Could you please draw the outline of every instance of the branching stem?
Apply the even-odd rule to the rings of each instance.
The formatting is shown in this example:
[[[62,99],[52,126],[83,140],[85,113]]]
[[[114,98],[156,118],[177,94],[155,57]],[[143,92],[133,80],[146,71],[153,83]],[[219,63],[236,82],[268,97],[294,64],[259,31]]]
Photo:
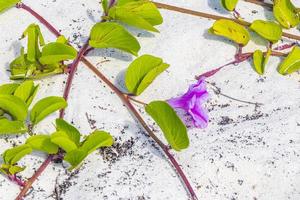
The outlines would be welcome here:
[[[89,48],[88,43],[86,43],[79,52],[77,57],[71,65],[70,74],[67,81],[66,88],[63,96],[67,99],[69,94],[73,78],[80,60],[82,60],[85,65],[89,68],[103,81],[116,93],[126,106],[140,123],[150,136],[157,144],[163,151],[176,170],[179,176],[183,182],[190,195],[193,200],[198,200],[197,196],[179,164],[171,153],[169,147],[162,142],[154,133],[143,119],[139,113],[136,109],[132,104],[127,94],[124,94],[111,82],[92,64],[84,57],[85,53]],[[22,200],[23,196],[25,196],[27,192],[31,187],[34,182],[50,163],[53,158],[54,157],[50,155],[43,163],[37,171],[28,181],[16,199],[17,200]],[[43,24],[54,34],[58,37],[61,35],[55,28],[40,15],[38,14],[29,7],[22,3],[18,4],[18,8],[22,8],[29,12],[35,17]],[[63,117],[64,113],[62,110],[60,113],[60,117]]]
[[[248,27],[252,24],[251,23],[243,20],[237,19],[233,19],[226,17],[210,14],[198,11],[196,11],[184,8],[178,7],[171,5],[156,2],[152,2],[155,3],[157,7],[164,9],[182,13],[191,15],[215,20],[224,19],[232,20],[239,24],[244,25],[242,26]],[[283,36],[288,38],[298,40],[300,41],[300,36],[294,35],[289,33],[283,32]]]

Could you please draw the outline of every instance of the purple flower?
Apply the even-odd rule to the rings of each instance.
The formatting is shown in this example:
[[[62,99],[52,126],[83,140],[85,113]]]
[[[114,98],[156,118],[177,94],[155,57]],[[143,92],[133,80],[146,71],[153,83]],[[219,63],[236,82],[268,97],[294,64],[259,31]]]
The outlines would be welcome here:
[[[203,128],[207,127],[208,123],[208,115],[207,110],[201,105],[208,99],[209,95],[206,88],[205,78],[200,78],[197,83],[190,86],[188,91],[183,95],[180,97],[170,99],[168,102],[173,108],[179,108],[184,110],[192,117],[194,126],[199,128]]]

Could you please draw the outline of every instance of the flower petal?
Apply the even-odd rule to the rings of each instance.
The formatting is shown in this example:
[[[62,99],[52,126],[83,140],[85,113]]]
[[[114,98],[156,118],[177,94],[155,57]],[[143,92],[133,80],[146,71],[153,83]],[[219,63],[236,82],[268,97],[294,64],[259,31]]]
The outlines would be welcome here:
[[[190,110],[189,108],[188,113],[192,116],[193,120],[195,126],[199,128],[206,128],[208,124],[208,115],[207,110],[203,108],[201,103],[201,99],[198,99],[194,96],[192,99],[192,100],[189,105],[190,106]]]

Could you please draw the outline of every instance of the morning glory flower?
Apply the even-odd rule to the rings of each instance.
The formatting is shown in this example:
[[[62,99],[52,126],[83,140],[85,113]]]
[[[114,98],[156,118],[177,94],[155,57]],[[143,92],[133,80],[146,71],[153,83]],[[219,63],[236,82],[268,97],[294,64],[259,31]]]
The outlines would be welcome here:
[[[203,107],[203,103],[208,99],[209,95],[206,88],[205,78],[200,78],[197,83],[190,86],[187,92],[183,95],[182,96],[170,99],[168,102],[173,108],[177,108],[182,109],[188,113],[191,117],[193,120],[193,124],[198,128],[203,128],[207,127],[208,123],[208,114],[207,110]]]

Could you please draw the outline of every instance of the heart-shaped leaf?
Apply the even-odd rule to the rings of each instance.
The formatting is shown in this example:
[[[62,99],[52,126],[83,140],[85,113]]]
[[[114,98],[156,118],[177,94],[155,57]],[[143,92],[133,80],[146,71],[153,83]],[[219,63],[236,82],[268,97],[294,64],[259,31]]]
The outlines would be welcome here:
[[[233,11],[235,8],[238,2],[238,0],[221,0],[222,4],[225,9],[229,11]]]
[[[5,10],[15,6],[16,4],[20,2],[20,0],[0,0],[0,12],[3,12]]]
[[[297,46],[296,45],[286,58],[280,65],[278,70],[280,74],[285,75],[290,74],[299,70],[300,70],[300,48]]]
[[[51,96],[43,99],[42,99],[35,104],[32,109],[30,115],[30,119],[33,124],[37,124],[38,123],[46,117],[52,113],[56,111],[64,108],[67,107],[67,103],[64,98],[61,97]]]
[[[163,20],[163,19],[159,11],[155,5],[155,4],[150,1],[131,1],[133,2],[126,3],[122,5],[118,4],[109,10],[109,17],[112,19],[120,21],[132,26],[151,31],[158,32],[158,30],[153,26],[157,25],[162,24]]]
[[[62,131],[60,131],[53,133],[51,136],[51,142],[57,145],[65,151],[68,152],[72,151],[78,148],[78,146],[70,139],[68,134]]]
[[[0,135],[3,134],[19,134],[27,132],[27,128],[24,123],[25,122],[19,121],[11,121],[5,118],[1,118],[3,119],[0,119]]]
[[[91,31],[89,45],[95,48],[116,48],[125,51],[134,55],[137,56],[138,51],[140,50],[140,46],[138,42],[135,37],[134,37],[126,30],[120,25],[116,23],[110,22],[107,22],[103,23],[98,23],[94,25]]]
[[[138,95],[142,93],[153,81],[156,77],[166,69],[170,66],[169,65],[165,63],[162,62],[164,61],[160,58],[149,55],[142,55],[133,61],[128,68],[125,77],[125,83],[128,90],[130,92],[136,95]]]
[[[3,95],[3,94],[6,95],[12,95],[19,86],[20,84],[15,83],[11,83],[9,84],[4,84],[0,86],[0,94]]]
[[[253,57],[254,67],[255,70],[258,74],[263,75],[265,70],[265,67],[268,61],[271,54],[271,50],[269,49],[267,52],[266,56],[264,56],[262,51],[261,50],[257,50],[253,53]]]
[[[217,35],[222,36],[231,40],[239,44],[244,46],[247,45],[250,39],[250,35],[247,29],[241,25],[231,20],[225,19],[220,19],[215,22],[210,30],[211,33]]]
[[[87,137],[83,143],[81,147],[81,149],[83,149],[89,154],[96,150],[97,149],[101,147],[108,147],[112,145],[114,141],[112,137],[109,133],[102,131],[100,131],[96,130]]]
[[[27,139],[26,144],[30,146],[32,149],[45,152],[49,154],[56,154],[58,151],[59,147],[55,144],[51,142],[51,137],[48,135],[34,135]]]
[[[6,150],[3,154],[3,158],[5,163],[8,164],[12,165],[16,163],[26,155],[31,153],[32,152],[32,148],[29,145],[25,144]]]
[[[13,118],[20,121],[24,121],[26,120],[28,111],[25,102],[18,97],[11,95],[0,95],[0,109],[5,111],[5,112],[10,114]]]
[[[39,60],[43,65],[54,64],[58,63],[62,61],[70,60],[75,59],[77,55],[77,50],[72,47],[66,44],[65,44],[58,42],[52,42],[54,43],[50,43],[44,46],[42,50],[42,54]]]
[[[187,130],[185,126],[181,120],[171,106],[167,103],[163,101],[155,101],[153,102],[152,102],[146,106],[146,112],[151,116],[161,129],[163,131],[164,135],[168,142],[174,150],[179,151],[185,149],[189,146],[189,139],[187,134]]]
[[[56,120],[56,127],[57,131],[61,131],[65,132],[68,136],[68,138],[72,141],[78,146],[80,145],[80,137],[81,135],[79,131],[73,126],[65,121],[65,120],[59,118],[57,119]]]
[[[296,7],[294,6],[290,0],[274,0],[273,13],[277,21],[285,28],[292,28],[296,26],[300,23],[300,14]]]
[[[251,24],[250,28],[258,34],[269,41],[273,43],[275,43],[282,38],[282,28],[278,24],[274,22],[270,22],[261,20],[256,20]]]

